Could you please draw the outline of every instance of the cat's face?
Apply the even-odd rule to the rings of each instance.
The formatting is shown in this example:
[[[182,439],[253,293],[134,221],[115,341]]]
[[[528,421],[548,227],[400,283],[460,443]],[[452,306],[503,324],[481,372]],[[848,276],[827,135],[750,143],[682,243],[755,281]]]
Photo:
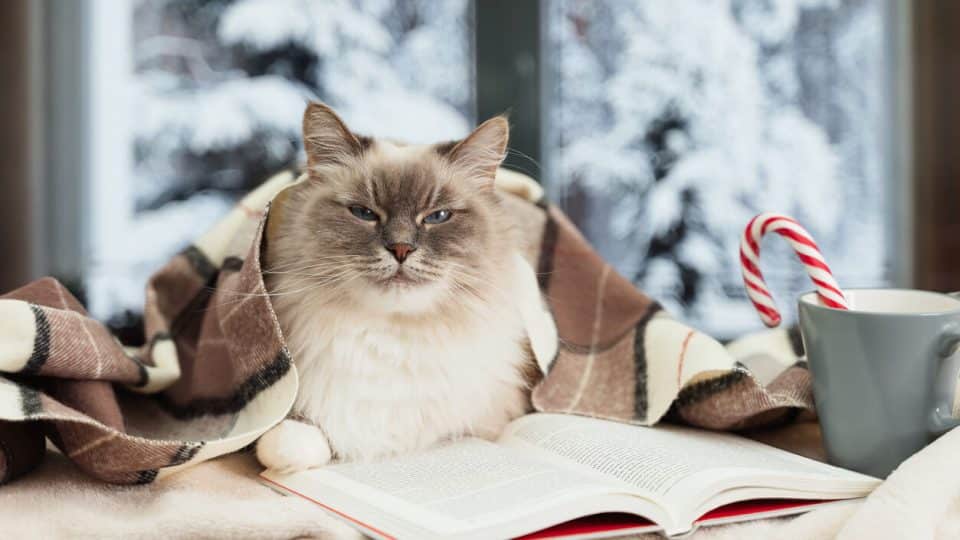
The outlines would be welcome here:
[[[268,271],[296,273],[303,288],[322,287],[324,292],[365,306],[392,312],[423,312],[443,301],[470,301],[488,292],[489,272],[495,272],[503,227],[492,179],[506,149],[508,123],[500,117],[487,122],[463,141],[438,145],[410,146],[354,136],[328,107],[312,103],[305,116],[304,133],[309,179],[287,205],[292,217],[284,228]]]

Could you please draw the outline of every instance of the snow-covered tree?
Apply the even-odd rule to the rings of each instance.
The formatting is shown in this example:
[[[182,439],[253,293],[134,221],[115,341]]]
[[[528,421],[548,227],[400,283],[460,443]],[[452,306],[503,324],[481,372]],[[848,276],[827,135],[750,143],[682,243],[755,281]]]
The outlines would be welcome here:
[[[464,136],[472,122],[472,31],[468,25],[468,0],[324,0],[138,0],[133,21],[135,71],[132,76],[134,173],[133,182],[134,221],[108,242],[124,244],[122,260],[98,261],[88,279],[92,310],[103,318],[123,309],[139,309],[145,278],[228,210],[237,197],[273,173],[298,161],[301,116],[308,99],[322,99],[337,108],[353,128],[366,134],[420,141]]]
[[[882,2],[875,0],[683,0],[672,2],[550,2],[549,34],[552,69],[558,76],[550,108],[556,130],[550,138],[556,174],[553,193],[579,212],[580,223],[607,258],[675,312],[717,334],[731,336],[758,324],[741,290],[737,252],[741,230],[756,211],[774,210],[793,214],[815,234],[844,284],[874,284],[884,279],[883,176],[880,131],[882,117],[880,82],[883,45]],[[793,301],[788,295],[810,287],[787,249],[772,243],[764,247],[765,272],[785,306]]]

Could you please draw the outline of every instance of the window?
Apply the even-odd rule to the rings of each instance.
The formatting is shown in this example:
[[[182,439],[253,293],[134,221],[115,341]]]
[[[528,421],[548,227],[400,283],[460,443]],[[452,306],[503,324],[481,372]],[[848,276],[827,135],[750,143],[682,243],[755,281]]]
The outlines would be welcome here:
[[[94,1],[93,20],[112,32],[93,32],[101,47],[93,58],[113,75],[109,88],[102,88],[96,123],[110,145],[99,144],[106,167],[94,168],[89,206],[96,216],[85,274],[91,311],[103,318],[141,306],[143,282],[160,265],[223,214],[242,193],[272,173],[298,161],[300,118],[305,100],[318,97],[334,105],[357,131],[420,142],[462,136],[477,119],[474,112],[513,109],[515,152],[509,163],[537,176],[610,262],[678,316],[720,337],[731,337],[760,324],[742,291],[736,250],[743,225],[758,210],[777,210],[793,214],[813,231],[843,285],[870,286],[891,282],[890,167],[885,151],[892,113],[885,87],[890,74],[887,2],[880,0],[618,2],[614,0],[547,0],[519,5],[499,0],[398,0],[313,2],[300,0],[146,0],[120,6]],[[764,248],[764,270],[781,303],[810,286],[786,246],[772,242]],[[523,84],[507,90],[497,80],[515,81],[523,73]]]
[[[102,194],[91,201],[94,213],[123,214],[112,226],[95,229],[92,263],[87,274],[89,300],[93,314],[107,318],[125,309],[136,310],[142,305],[144,282],[160,265],[229,210],[238,197],[273,173],[297,163],[302,113],[306,100],[319,98],[334,105],[351,127],[362,133],[423,142],[466,135],[473,123],[473,53],[467,0],[420,0],[401,2],[270,0],[203,1],[197,0],[138,1],[133,10],[100,14],[118,25],[131,25],[129,37],[132,56],[128,81],[116,81],[130,88],[130,114],[114,114],[106,121],[113,125],[127,121],[131,173],[99,180]],[[115,63],[119,56],[105,49],[106,63]]]
[[[554,175],[547,186],[608,261],[674,313],[717,335],[731,337],[757,326],[759,321],[742,289],[738,253],[741,230],[759,210],[791,213],[814,233],[842,286],[874,286],[889,283],[887,168],[884,137],[890,120],[884,56],[889,35],[885,30],[885,3],[877,0],[780,2],[755,0],[655,2],[579,1],[546,2],[547,61],[550,65],[547,152]],[[812,286],[783,242],[763,247],[763,271],[782,305]]]

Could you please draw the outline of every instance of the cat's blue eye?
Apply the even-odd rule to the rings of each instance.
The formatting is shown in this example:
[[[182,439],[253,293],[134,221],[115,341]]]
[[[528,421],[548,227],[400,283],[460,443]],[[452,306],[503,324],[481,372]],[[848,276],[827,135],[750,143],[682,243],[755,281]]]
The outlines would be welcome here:
[[[429,224],[437,224],[445,222],[449,220],[452,215],[452,211],[443,209],[436,211],[426,216],[423,220],[424,223]]]
[[[367,221],[377,221],[378,217],[376,213],[370,209],[363,206],[356,205],[348,207],[351,213],[356,217],[362,220]]]

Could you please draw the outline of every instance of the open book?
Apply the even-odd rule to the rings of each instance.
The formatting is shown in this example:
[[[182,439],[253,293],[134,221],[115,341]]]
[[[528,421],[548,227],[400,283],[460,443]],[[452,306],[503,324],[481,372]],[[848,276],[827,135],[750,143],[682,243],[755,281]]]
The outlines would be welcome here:
[[[272,486],[308,499],[376,538],[509,538],[536,533],[532,537],[595,537],[662,530],[669,535],[682,534],[702,525],[798,513],[828,501],[862,497],[880,483],[878,479],[830,466],[737,436],[674,426],[649,428],[567,415],[533,414],[514,420],[496,443],[467,438],[423,452],[374,463],[344,463],[287,475],[266,472],[261,475]]]

